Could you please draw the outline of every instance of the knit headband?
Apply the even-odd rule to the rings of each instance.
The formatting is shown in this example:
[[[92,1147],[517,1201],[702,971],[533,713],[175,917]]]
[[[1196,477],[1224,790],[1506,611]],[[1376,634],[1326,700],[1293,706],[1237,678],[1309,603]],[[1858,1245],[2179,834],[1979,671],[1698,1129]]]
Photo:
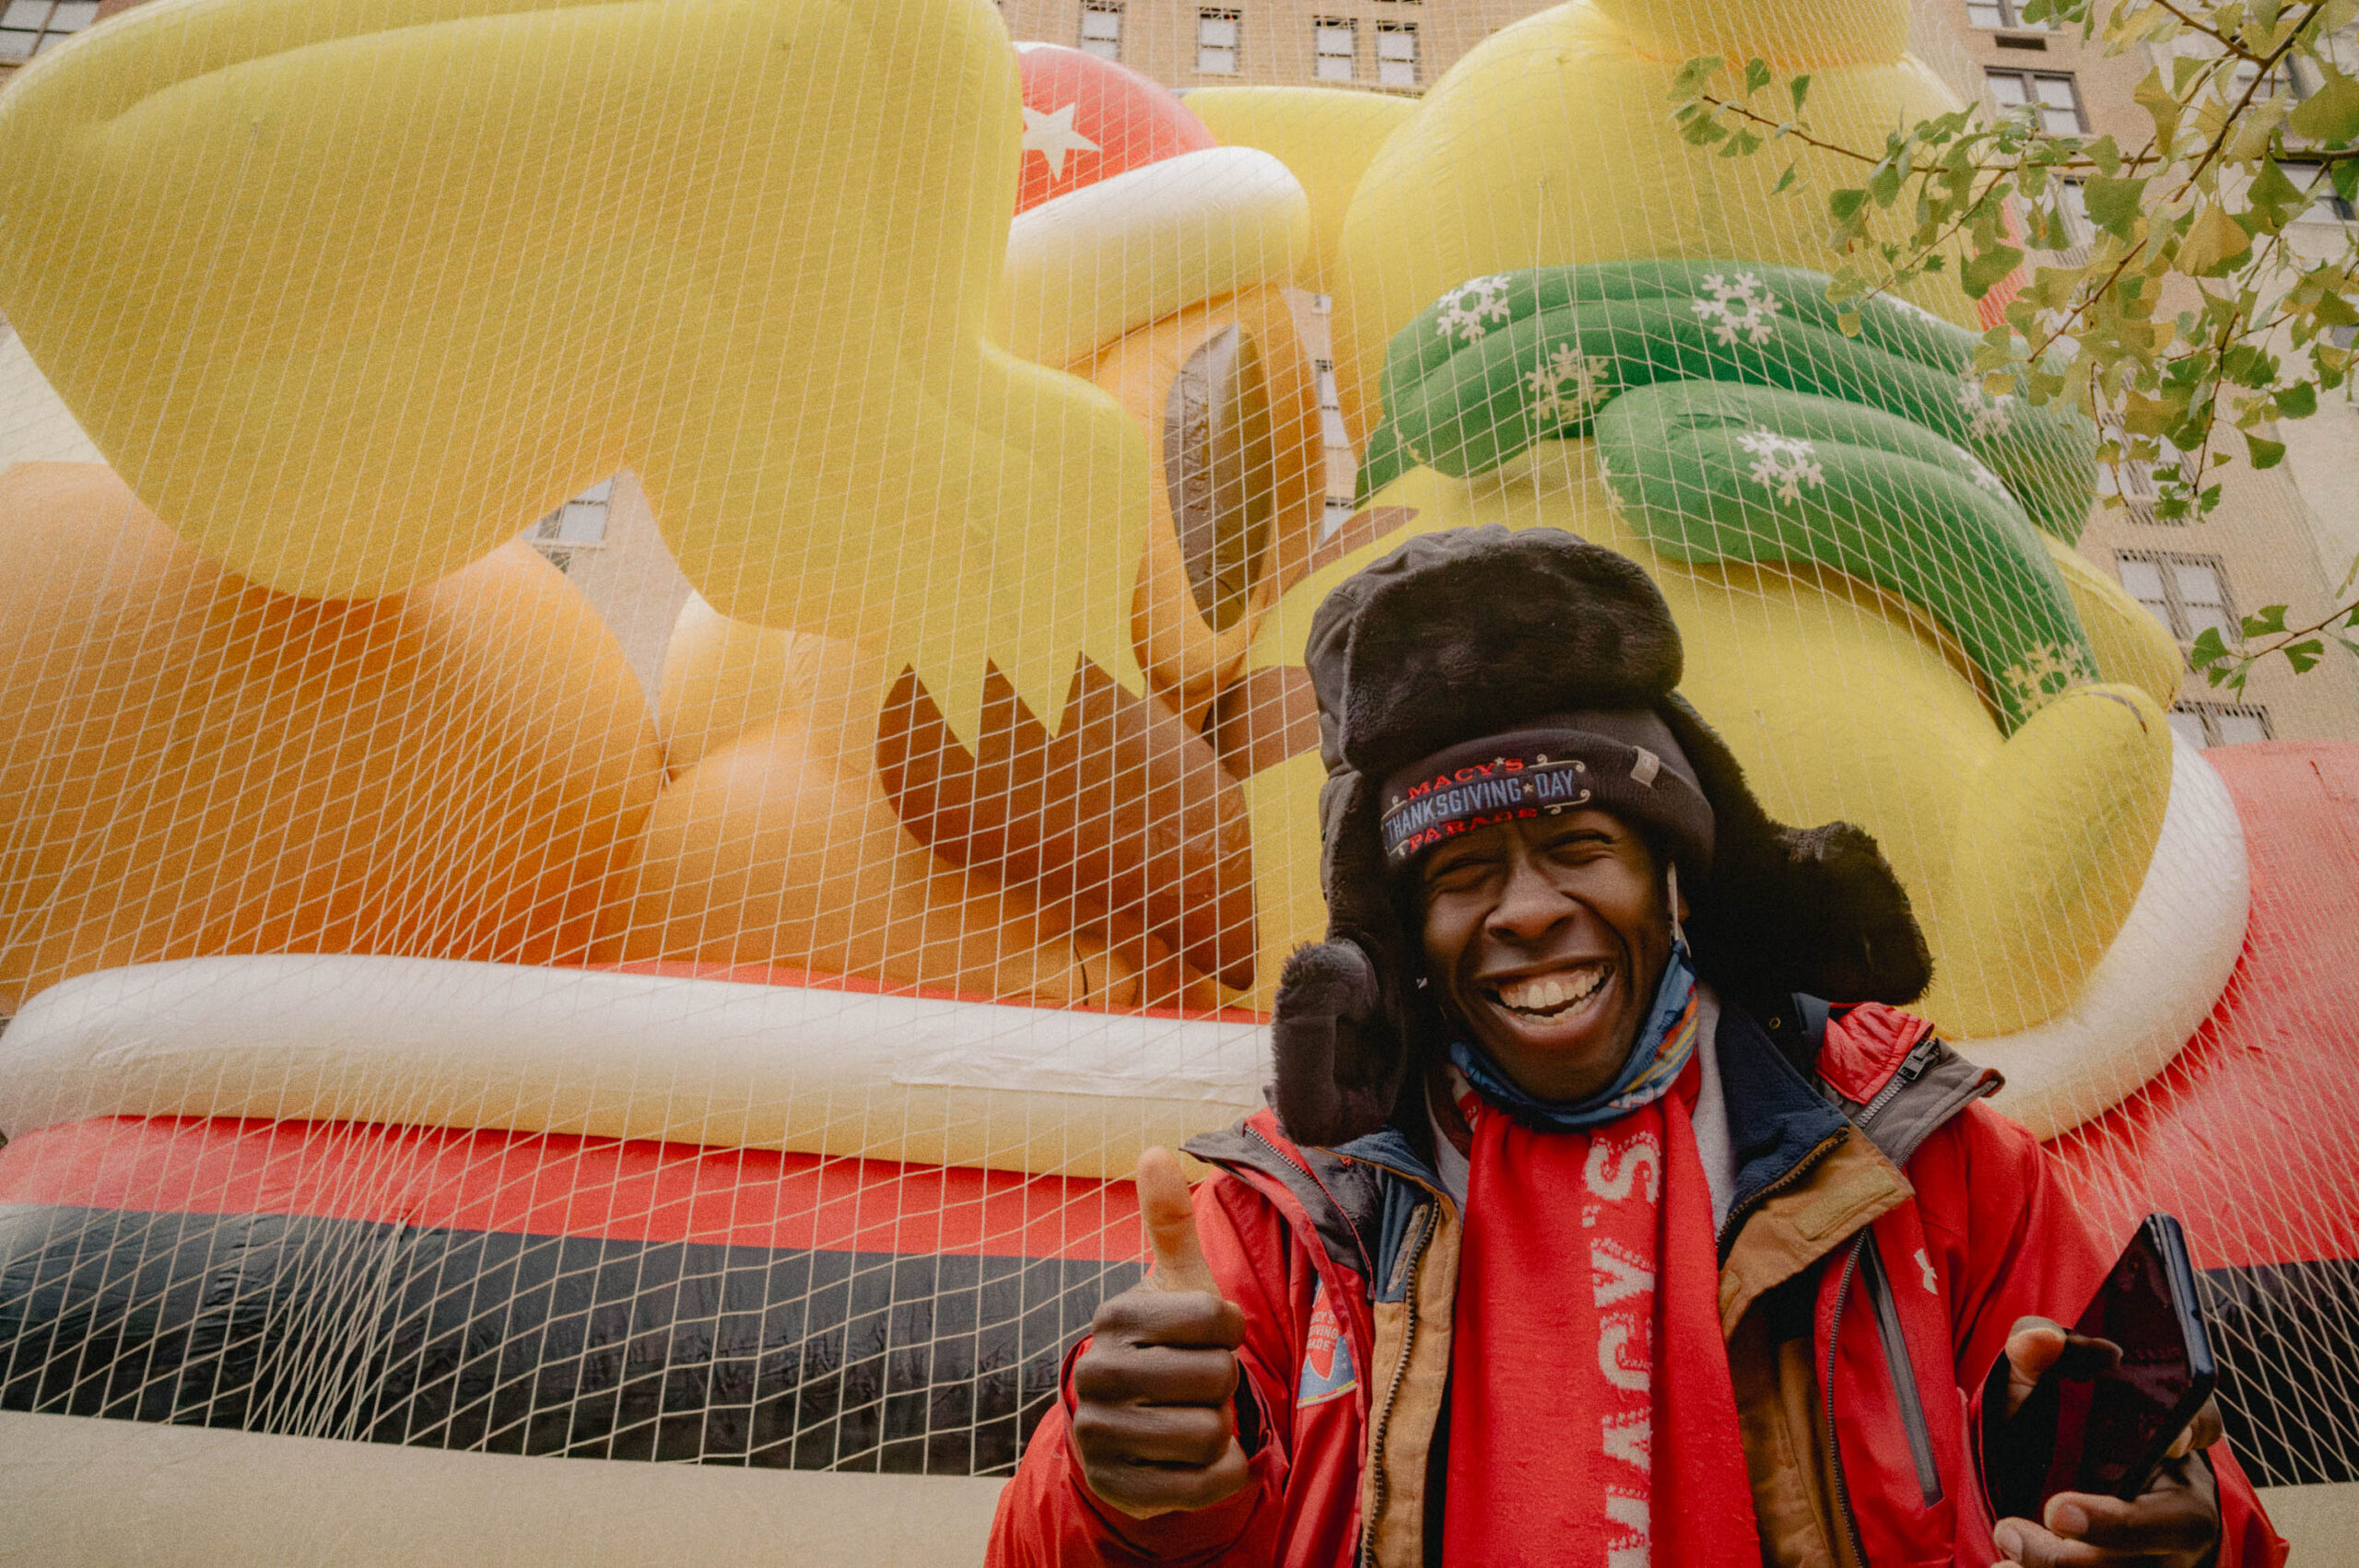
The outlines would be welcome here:
[[[1568,810],[1597,809],[1660,833],[1675,859],[1699,876],[1709,870],[1714,838],[1713,814],[1689,761],[1667,725],[1650,710],[1619,712],[1589,711],[1545,716],[1530,727],[1459,743],[1388,776],[1383,785],[1380,832],[1386,864],[1396,874],[1413,868],[1424,852],[1458,835],[1492,825],[1555,815]]]

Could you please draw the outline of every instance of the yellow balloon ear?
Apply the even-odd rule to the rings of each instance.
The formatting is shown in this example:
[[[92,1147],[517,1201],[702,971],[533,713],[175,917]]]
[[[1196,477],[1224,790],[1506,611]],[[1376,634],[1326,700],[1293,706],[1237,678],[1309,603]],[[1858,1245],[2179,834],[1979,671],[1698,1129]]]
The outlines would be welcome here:
[[[1255,148],[1274,156],[1292,172],[1309,198],[1311,226],[1310,252],[1295,275],[1297,285],[1318,293],[1330,290],[1344,220],[1355,190],[1389,136],[1416,113],[1418,99],[1362,91],[1296,87],[1199,88],[1188,93],[1187,105],[1225,146]]]
[[[986,0],[897,0],[880,6],[769,0],[685,6],[474,0],[192,0],[128,14],[28,70],[0,102],[0,304],[93,439],[157,513],[215,561],[277,591],[353,599],[403,591],[479,558],[573,492],[625,465],[636,469],[680,566],[714,608],[736,620],[863,639],[918,671],[968,735],[991,662],[1053,724],[1082,655],[1133,681],[1126,614],[1138,532],[1106,521],[1144,515],[1147,456],[1135,427],[1086,383],[1014,357],[986,339],[1008,240],[1022,131],[1016,58]]]

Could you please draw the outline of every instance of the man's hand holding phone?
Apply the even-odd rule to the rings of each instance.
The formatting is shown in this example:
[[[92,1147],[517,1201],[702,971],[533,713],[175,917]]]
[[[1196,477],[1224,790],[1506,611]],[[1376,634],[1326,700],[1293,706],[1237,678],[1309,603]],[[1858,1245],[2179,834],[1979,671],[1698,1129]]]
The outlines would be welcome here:
[[[2213,1560],[2222,1529],[2216,1487],[2209,1465],[2193,1459],[2195,1453],[2220,1440],[2223,1426],[2216,1400],[2207,1400],[2181,1433],[2147,1488],[2132,1501],[2076,1492],[2060,1492],[2048,1501],[2043,1520],[2004,1519],[1994,1529],[1995,1544],[2017,1568],[2095,1568],[2099,1565],[2134,1565],[2138,1568],[2203,1568]],[[2047,1372],[2067,1354],[2104,1354],[2106,1342],[2072,1336],[2050,1319],[2027,1316],[2013,1324],[2005,1350],[2009,1376],[2006,1418],[2012,1421]]]
[[[1240,1374],[1235,1352],[1246,1335],[1243,1315],[1223,1296],[1201,1249],[1189,1190],[1175,1155],[1155,1147],[1142,1153],[1136,1180],[1141,1213],[1155,1255],[1152,1271],[1143,1283],[1102,1304],[1094,1317],[1092,1340],[1074,1367],[1074,1441],[1090,1490],[1109,1505],[1137,1519],[1209,1506],[1235,1494],[1248,1480],[1248,1459],[1237,1436],[1232,1405]]]

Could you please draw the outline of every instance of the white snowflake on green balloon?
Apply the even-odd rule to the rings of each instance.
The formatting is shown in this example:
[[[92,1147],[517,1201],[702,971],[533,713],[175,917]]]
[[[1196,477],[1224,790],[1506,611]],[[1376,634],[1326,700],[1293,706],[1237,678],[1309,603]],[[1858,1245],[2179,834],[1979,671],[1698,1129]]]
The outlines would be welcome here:
[[[2013,428],[2017,401],[2012,393],[1990,394],[1985,387],[1982,373],[1970,368],[1962,373],[1959,388],[1959,404],[1968,415],[1967,438],[1976,440],[2008,434]]]
[[[1784,436],[1764,426],[1739,438],[1740,446],[1755,456],[1749,469],[1750,476],[1770,491],[1775,501],[1800,501],[1804,486],[1815,488],[1825,484],[1824,470],[1814,455],[1814,443],[1806,439]]]
[[[1757,275],[1749,272],[1737,274],[1732,283],[1723,274],[1705,274],[1700,282],[1711,298],[1696,297],[1689,304],[1721,345],[1733,346],[1742,336],[1756,346],[1769,343],[1775,334],[1776,324],[1773,319],[1783,307]]]
[[[1472,343],[1487,334],[1491,322],[1505,323],[1510,312],[1506,295],[1512,279],[1508,275],[1493,275],[1471,279],[1442,296],[1438,302],[1441,310],[1437,322],[1438,334],[1446,338],[1455,335],[1462,342]]]
[[[1970,477],[1975,484],[1985,490],[2002,497],[2008,494],[2003,483],[1996,474],[1964,448],[1951,442],[1950,449],[1966,467]]]
[[[2027,717],[2071,689],[2094,682],[2097,677],[2082,649],[2043,641],[2029,646],[2021,658],[2002,671],[2002,677],[2015,694],[2020,710]]]
[[[1532,414],[1536,424],[1568,423],[1589,416],[1612,392],[1612,362],[1604,357],[1582,355],[1574,344],[1563,344],[1551,350],[1544,366],[1523,378],[1532,396]]]

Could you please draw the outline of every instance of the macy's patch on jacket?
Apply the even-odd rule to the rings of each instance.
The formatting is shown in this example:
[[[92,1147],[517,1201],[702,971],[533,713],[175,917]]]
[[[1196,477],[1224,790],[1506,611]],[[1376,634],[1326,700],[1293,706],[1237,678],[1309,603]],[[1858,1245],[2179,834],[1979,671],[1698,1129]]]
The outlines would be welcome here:
[[[1306,1338],[1305,1355],[1297,1394],[1297,1410],[1323,1403],[1352,1392],[1358,1387],[1356,1370],[1343,1329],[1321,1281],[1314,1283],[1312,1309]]]

